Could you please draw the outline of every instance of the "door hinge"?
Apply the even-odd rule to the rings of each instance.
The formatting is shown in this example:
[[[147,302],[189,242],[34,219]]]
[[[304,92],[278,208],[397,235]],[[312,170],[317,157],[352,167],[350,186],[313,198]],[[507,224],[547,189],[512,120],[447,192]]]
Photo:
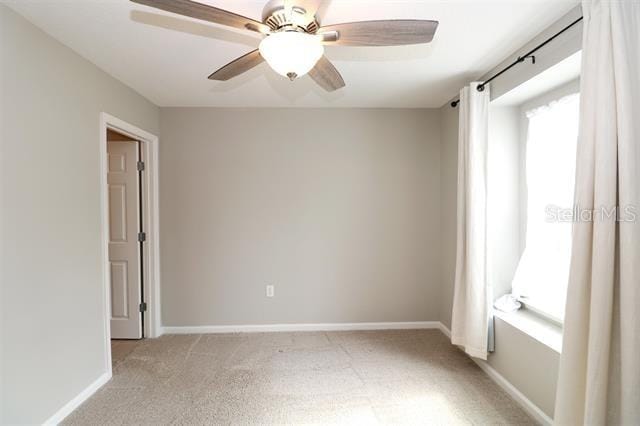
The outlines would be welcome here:
[[[140,303],[139,308],[140,312],[146,312],[147,310],[147,304],[145,302],[141,302],[143,303]]]
[[[137,169],[138,171],[142,171],[145,170],[145,163],[142,161],[138,161],[137,164]]]
[[[139,232],[138,235],[138,241],[141,242],[147,241],[146,240],[146,233],[144,232]]]

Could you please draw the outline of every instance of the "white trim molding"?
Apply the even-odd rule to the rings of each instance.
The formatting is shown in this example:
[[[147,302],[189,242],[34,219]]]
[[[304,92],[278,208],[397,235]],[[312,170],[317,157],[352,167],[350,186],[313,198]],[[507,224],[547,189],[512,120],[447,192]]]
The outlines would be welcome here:
[[[42,424],[47,425],[56,425],[60,423],[70,414],[84,402],[89,398],[99,389],[110,380],[112,374],[105,372],[97,379],[70,401],[67,403],[53,415]]]
[[[100,123],[99,130],[100,171],[102,260],[103,264],[103,311],[105,335],[104,350],[106,375],[110,378],[112,374],[111,337],[110,320],[110,287],[109,246],[108,238],[109,232],[109,212],[107,175],[108,167],[107,144],[107,129],[115,130],[142,142],[143,155],[145,159],[148,179],[143,187],[143,199],[146,209],[144,220],[147,225],[148,235],[143,267],[146,279],[143,285],[145,301],[148,308],[144,323],[144,336],[149,337],[158,337],[161,333],[160,292],[159,204],[158,199],[159,195],[158,152],[158,137],[124,121],[103,112],[99,116]]]
[[[550,426],[553,424],[553,420],[536,405],[522,393],[512,384],[485,361],[471,358],[486,374],[506,392],[531,416],[542,425],[546,426]]]
[[[537,341],[543,344],[554,351],[559,354],[562,352],[562,347],[563,331],[562,326],[531,311],[527,308],[508,313],[494,310],[494,316],[501,320]]]
[[[124,121],[103,112],[100,116],[101,187],[102,211],[103,259],[105,271],[104,281],[106,300],[105,313],[107,333],[107,349],[110,353],[110,340],[109,319],[110,303],[108,259],[108,192],[106,180],[107,176],[107,146],[106,133],[107,129],[111,129],[140,141],[142,145],[143,155],[147,179],[143,184],[143,199],[147,237],[143,267],[145,279],[144,288],[144,300],[147,304],[147,312],[144,323],[144,335],[151,338],[161,336],[160,291],[159,192],[158,150],[158,137]],[[109,369],[111,364],[110,356],[107,365]]]
[[[549,426],[553,425],[553,420],[503,376],[491,366],[486,361],[470,357],[488,376],[508,394],[531,416],[540,424],[544,426]],[[440,322],[438,329],[450,339],[451,335],[450,329]]]
[[[445,326],[442,322],[438,322],[439,326],[438,327],[441,332],[450,339],[451,338],[451,334],[450,329]]]
[[[291,324],[272,324],[250,325],[223,325],[201,326],[165,326],[162,328],[163,334],[200,334],[225,333],[278,332],[311,331],[339,331],[362,330],[388,330],[411,329],[440,329],[441,323],[437,321],[418,321],[416,322],[373,322],[351,323],[313,323]]]

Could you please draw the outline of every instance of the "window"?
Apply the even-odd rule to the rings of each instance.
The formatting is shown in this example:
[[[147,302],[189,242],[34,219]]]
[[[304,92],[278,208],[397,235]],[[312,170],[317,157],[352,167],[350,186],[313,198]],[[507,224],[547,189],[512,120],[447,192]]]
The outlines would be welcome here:
[[[513,294],[534,310],[561,322],[564,316],[571,250],[572,223],[570,215],[573,209],[574,182],[579,113],[579,94],[574,94],[527,112],[528,125],[526,147],[526,227],[525,248],[516,270],[513,282]]]

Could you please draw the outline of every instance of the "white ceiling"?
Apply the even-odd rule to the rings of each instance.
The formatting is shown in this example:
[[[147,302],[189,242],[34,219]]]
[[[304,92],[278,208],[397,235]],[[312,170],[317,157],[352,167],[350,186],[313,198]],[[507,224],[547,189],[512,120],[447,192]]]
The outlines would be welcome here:
[[[483,74],[579,3],[579,0],[393,0],[377,1],[337,0],[323,2],[320,11],[321,22],[325,24],[363,20],[399,18],[434,19],[441,22],[434,40],[430,45],[391,47],[327,47],[326,52],[343,76],[348,86],[334,93],[325,93],[306,76],[292,83],[276,74],[265,63],[228,82],[209,81],[206,77],[214,70],[258,46],[259,39],[252,34],[163,12],[123,0],[9,0],[10,7],[78,53],[160,106],[279,107],[439,107],[453,97],[464,83]],[[259,19],[266,0],[200,0],[206,3],[254,18]]]

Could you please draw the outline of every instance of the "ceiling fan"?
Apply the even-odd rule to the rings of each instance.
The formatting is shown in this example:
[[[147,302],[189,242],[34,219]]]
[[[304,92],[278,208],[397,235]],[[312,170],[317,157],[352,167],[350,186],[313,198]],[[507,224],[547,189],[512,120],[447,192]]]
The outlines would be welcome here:
[[[365,21],[321,26],[316,16],[319,0],[270,0],[264,8],[261,22],[218,8],[189,0],[131,0],[132,2],[193,18],[254,32],[264,37],[260,43],[258,48],[234,60],[211,74],[208,78],[212,80],[226,81],[251,69],[264,61],[268,63],[274,71],[293,80],[308,73],[319,86],[330,92],[345,86],[342,76],[324,54],[324,45],[351,46],[387,46],[429,43],[433,38],[439,22],[431,20],[418,20],[410,19]]]

